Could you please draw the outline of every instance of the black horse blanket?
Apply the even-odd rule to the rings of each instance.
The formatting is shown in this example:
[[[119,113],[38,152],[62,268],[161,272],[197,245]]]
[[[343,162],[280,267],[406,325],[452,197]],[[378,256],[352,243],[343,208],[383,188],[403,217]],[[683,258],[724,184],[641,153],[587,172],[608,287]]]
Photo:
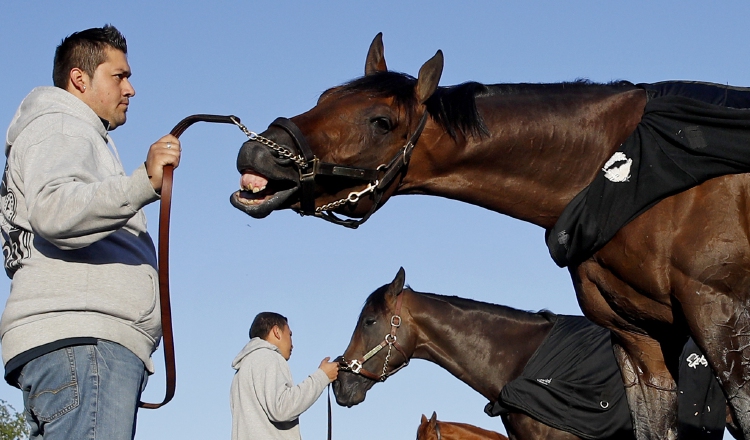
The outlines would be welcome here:
[[[526,365],[521,376],[505,385],[497,401],[486,404],[485,412],[492,417],[513,411],[520,411],[547,425],[586,439],[629,438],[633,436],[631,418],[621,377],[612,348],[610,332],[598,326],[581,316],[555,315],[555,322],[551,331]],[[726,402],[720,386],[700,349],[691,338],[685,346],[680,359],[678,386],[678,430],[680,437],[695,440],[719,440],[723,437],[726,409]]]
[[[503,387],[498,402],[491,402],[484,409],[489,416],[497,416],[509,410],[520,411],[547,425],[579,436],[586,439],[601,439],[632,430],[631,418],[620,373],[613,353],[609,331],[593,324],[583,316],[557,315],[553,328],[529,361],[520,376]]]
[[[636,129],[607,162],[591,184],[582,191],[567,205],[555,226],[546,232],[546,242],[553,260],[561,267],[574,266],[584,261],[613,238],[619,229],[662,199],[695,186],[713,177],[750,171],[750,89],[706,83],[686,82],[667,82],[652,84],[638,84],[649,96],[641,122]]]

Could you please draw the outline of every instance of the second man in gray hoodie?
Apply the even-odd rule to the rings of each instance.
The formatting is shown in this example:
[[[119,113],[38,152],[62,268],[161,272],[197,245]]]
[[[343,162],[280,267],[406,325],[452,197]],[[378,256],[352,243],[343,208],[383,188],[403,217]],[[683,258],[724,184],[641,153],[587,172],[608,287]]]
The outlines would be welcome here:
[[[263,312],[256,316],[250,330],[251,339],[233,361],[232,365],[236,372],[231,385],[230,396],[230,403],[232,414],[232,440],[300,440],[299,416],[314,404],[328,384],[338,377],[338,364],[326,358],[321,362],[320,367],[301,383],[295,386],[287,362],[291,355],[292,347],[292,333],[286,318],[277,313]]]

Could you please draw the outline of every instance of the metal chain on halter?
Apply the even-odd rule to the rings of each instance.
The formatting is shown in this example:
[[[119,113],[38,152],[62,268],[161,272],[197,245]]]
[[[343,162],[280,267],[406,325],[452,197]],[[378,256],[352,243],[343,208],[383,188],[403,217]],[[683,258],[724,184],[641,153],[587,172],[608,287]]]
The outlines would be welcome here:
[[[233,117],[231,117],[232,121],[247,135],[249,139],[260,143],[270,148],[279,154],[283,158],[289,159],[295,162],[300,168],[304,169],[308,167],[308,164],[302,156],[294,153],[288,149],[279,145],[273,141],[247,129],[245,125]],[[375,190],[380,181],[376,181],[369,183],[367,187],[361,191],[357,192],[351,192],[347,197],[315,208],[316,213],[327,211],[331,211],[347,203],[354,203],[358,202],[361,196]],[[385,166],[381,165],[379,168]]]
[[[393,346],[393,344],[389,342],[388,346],[389,345],[388,351],[386,355],[381,375],[381,379],[387,377],[387,366],[390,359]]]
[[[327,211],[331,211],[347,203],[354,203],[358,202],[361,196],[370,192],[374,191],[380,181],[376,180],[373,182],[368,184],[366,188],[361,191],[357,192],[351,192],[347,197],[315,208],[316,213]]]
[[[231,120],[247,135],[249,139],[260,143],[270,148],[279,154],[282,158],[289,159],[295,162],[301,169],[306,169],[308,165],[304,158],[300,155],[298,155],[286,148],[277,144],[273,141],[247,129],[242,123],[234,118]]]

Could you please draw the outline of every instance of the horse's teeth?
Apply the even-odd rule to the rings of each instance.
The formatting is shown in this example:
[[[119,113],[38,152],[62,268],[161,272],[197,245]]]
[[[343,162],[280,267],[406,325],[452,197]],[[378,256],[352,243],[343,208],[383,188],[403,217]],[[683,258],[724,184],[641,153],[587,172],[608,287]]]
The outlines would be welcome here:
[[[267,186],[263,186],[261,187],[254,187],[252,190],[253,193],[256,193],[261,191],[265,189],[266,187]]]

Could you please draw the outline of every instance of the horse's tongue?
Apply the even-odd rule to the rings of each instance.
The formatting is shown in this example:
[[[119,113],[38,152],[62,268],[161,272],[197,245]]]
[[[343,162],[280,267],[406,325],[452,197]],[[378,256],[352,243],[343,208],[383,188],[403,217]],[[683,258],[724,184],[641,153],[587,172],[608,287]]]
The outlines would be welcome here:
[[[242,175],[240,181],[240,189],[248,191],[257,192],[265,189],[266,185],[268,184],[268,180],[263,176],[259,174],[255,173],[251,171],[245,171]]]

